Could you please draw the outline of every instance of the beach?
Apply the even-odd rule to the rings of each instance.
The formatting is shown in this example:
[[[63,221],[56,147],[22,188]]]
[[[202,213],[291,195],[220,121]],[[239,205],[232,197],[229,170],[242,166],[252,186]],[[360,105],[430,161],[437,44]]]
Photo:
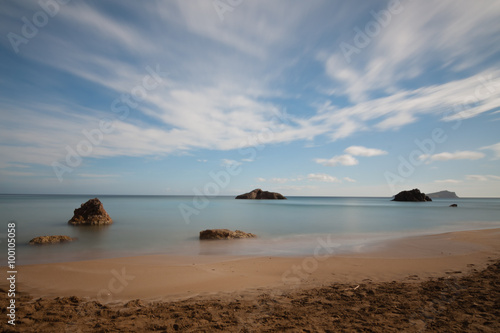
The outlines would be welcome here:
[[[289,329],[299,331],[304,327],[312,330],[359,329],[363,323],[375,331],[407,330],[412,331],[424,331],[433,327],[438,317],[452,311],[464,311],[463,326],[471,319],[470,325],[476,325],[477,317],[467,312],[474,308],[483,309],[484,331],[500,327],[498,312],[498,261],[500,257],[500,228],[439,234],[397,239],[378,244],[367,251],[342,255],[328,254],[328,246],[319,242],[315,255],[296,257],[259,257],[216,255],[201,256],[155,255],[36,265],[19,266],[17,277],[18,303],[17,324],[13,326],[2,323],[4,330],[22,331],[26,329],[44,331],[64,330],[85,331],[129,330],[163,331],[190,330],[252,331]],[[464,298],[477,305],[455,309],[457,300]],[[475,295],[477,287],[474,283],[482,285],[481,297]],[[8,300],[2,292],[2,308],[4,312]],[[6,281],[6,268],[2,266],[2,281]],[[362,312],[366,315],[355,320]],[[7,284],[0,284],[5,291]]]

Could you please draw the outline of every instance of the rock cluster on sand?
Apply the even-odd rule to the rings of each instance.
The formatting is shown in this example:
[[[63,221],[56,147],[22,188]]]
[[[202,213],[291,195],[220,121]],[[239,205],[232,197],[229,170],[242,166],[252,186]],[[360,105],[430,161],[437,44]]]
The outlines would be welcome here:
[[[233,231],[232,231],[228,229],[206,229],[208,230],[201,231],[199,236],[200,240],[226,239],[252,238],[258,237],[255,234],[249,233],[244,232],[239,230]]]
[[[41,236],[33,238],[29,243],[31,245],[38,245],[53,244],[66,242],[73,241],[74,239],[68,236],[62,235],[55,235],[51,236]]]
[[[102,204],[98,198],[94,198],[89,200],[81,205],[81,207],[74,210],[74,215],[68,222],[69,224],[78,225],[103,225],[110,224],[113,222],[112,220],[104,208]]]
[[[391,201],[403,201],[418,202],[431,201],[433,200],[424,194],[426,193],[421,193],[419,189],[412,189],[414,190],[406,191],[402,191],[395,195],[393,200]]]
[[[242,194],[237,196],[236,199],[287,199],[282,194],[274,192],[263,191],[260,189],[256,189],[248,193]]]

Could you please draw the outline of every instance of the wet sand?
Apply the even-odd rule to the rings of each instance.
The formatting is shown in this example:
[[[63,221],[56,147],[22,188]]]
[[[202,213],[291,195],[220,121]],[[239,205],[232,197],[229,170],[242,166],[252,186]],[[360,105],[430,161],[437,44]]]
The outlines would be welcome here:
[[[305,257],[254,257],[204,256],[190,257],[159,255],[40,265],[18,266],[17,289],[24,293],[19,302],[17,331],[37,327],[44,331],[73,329],[77,331],[133,330],[137,329],[154,331],[197,330],[251,331],[288,329],[308,327],[312,330],[360,329],[363,325],[376,331],[374,323],[380,323],[380,331],[403,330],[426,330],[436,323],[436,311],[444,317],[457,302],[439,301],[459,294],[471,304],[453,310],[464,311],[463,328],[475,324],[474,307],[486,318],[480,329],[499,327],[498,265],[488,266],[500,259],[500,229],[492,229],[407,238],[388,242],[373,248],[368,252],[340,256],[330,255],[327,246],[320,248],[316,255]],[[458,312],[449,316],[448,330],[453,322],[452,317],[460,317]],[[6,304],[7,298],[3,291],[2,302]],[[481,293],[488,301],[477,297],[477,293]],[[383,313],[388,318],[383,325]],[[487,317],[496,313],[495,320]],[[3,266],[2,275],[7,271]]]

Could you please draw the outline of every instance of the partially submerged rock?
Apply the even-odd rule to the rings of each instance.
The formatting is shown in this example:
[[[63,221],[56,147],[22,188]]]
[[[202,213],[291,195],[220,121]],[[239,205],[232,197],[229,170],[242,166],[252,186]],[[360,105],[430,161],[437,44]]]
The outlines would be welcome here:
[[[400,201],[419,202],[432,201],[432,199],[427,196],[418,189],[414,189],[410,191],[402,191],[395,195],[393,200],[391,201]]]
[[[452,204],[448,207],[458,207],[458,205],[456,204]]]
[[[67,242],[73,241],[75,239],[68,236],[62,235],[53,235],[49,236],[41,236],[33,238],[29,243],[31,245],[38,245],[53,244]]]
[[[104,208],[102,204],[98,198],[94,198],[89,200],[81,205],[81,207],[74,210],[74,215],[68,222],[69,224],[78,225],[103,225],[110,224],[113,222],[112,220]]]
[[[248,193],[242,194],[237,196],[236,199],[259,199],[257,200],[264,199],[287,199],[283,195],[279,193],[273,192],[264,191],[260,189],[256,189]]]
[[[208,230],[201,231],[199,236],[200,240],[234,239],[245,238],[253,238],[257,237],[255,234],[249,233],[244,232],[239,230],[233,231],[232,231],[228,229],[206,229]]]

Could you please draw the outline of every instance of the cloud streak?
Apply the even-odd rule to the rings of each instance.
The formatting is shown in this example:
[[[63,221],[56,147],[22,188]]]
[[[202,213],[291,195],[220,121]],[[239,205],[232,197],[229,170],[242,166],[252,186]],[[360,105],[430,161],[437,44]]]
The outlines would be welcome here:
[[[317,163],[326,166],[330,166],[330,167],[342,165],[343,166],[353,166],[358,164],[359,163],[357,159],[350,155],[346,154],[345,155],[341,155],[335,156],[329,159],[324,159],[318,158],[314,160]]]
[[[367,148],[362,146],[350,146],[343,151],[350,155],[368,157],[384,155],[388,154],[388,152],[378,149],[371,148]]]
[[[497,143],[492,145],[479,148],[482,150],[490,150],[492,151],[494,155],[494,159],[496,160],[500,159],[500,143]]]
[[[326,174],[318,173],[316,174],[312,173],[307,175],[307,179],[317,181],[331,183],[341,183],[341,180],[340,180],[336,177]]]
[[[419,155],[419,159],[423,160],[432,161],[438,161],[461,160],[475,160],[484,158],[485,154],[479,152],[469,151],[458,151],[453,153],[447,152],[431,155]]]
[[[101,119],[111,120],[113,127],[82,161],[81,169],[70,176],[91,180],[109,165],[118,166],[125,157],[159,161],[168,156],[190,155],[198,168],[208,167],[207,159],[225,164],[230,158],[237,163],[255,161],[249,167],[265,181],[279,183],[294,182],[353,183],[355,179],[319,173],[317,164],[330,167],[356,166],[356,172],[363,172],[363,158],[378,157],[377,166],[386,165],[403,143],[392,140],[413,133],[402,130],[409,126],[458,128],[469,119],[488,120],[500,110],[500,71],[497,58],[500,53],[500,2],[441,1],[438,5],[415,1],[402,2],[403,10],[347,64],[339,47],[340,42],[352,40],[356,27],[363,28],[387,3],[373,2],[353,5],[348,2],[325,1],[303,2],[245,2],[221,22],[210,1],[177,1],[140,3],[114,0],[110,2],[70,2],[26,45],[22,44],[19,54],[13,54],[8,39],[0,39],[0,69],[5,75],[0,76],[0,167],[3,177],[50,177],[53,161],[65,162],[69,150],[90,139],[83,133],[99,128]],[[261,160],[268,158],[267,151],[279,147],[286,164],[291,163],[292,148],[317,149],[318,155],[304,154],[303,178],[274,173],[258,173]],[[23,16],[31,18],[39,3],[22,0],[4,3],[0,16],[0,33],[20,32]],[[426,155],[427,162],[476,160],[492,156],[492,161],[500,159],[500,143],[482,141],[480,152],[460,151]],[[127,105],[128,115],[118,112],[114,100],[129,98],[147,75],[146,67],[158,67],[163,74],[161,85],[150,91],[135,105]],[[250,148],[271,148],[257,158],[232,154]],[[227,161],[221,161],[221,152],[210,158],[210,151],[224,151]],[[324,159],[324,151],[336,151]],[[449,151],[462,148],[450,144]],[[338,151],[339,141],[346,149]],[[303,152],[293,151],[294,158]]]

